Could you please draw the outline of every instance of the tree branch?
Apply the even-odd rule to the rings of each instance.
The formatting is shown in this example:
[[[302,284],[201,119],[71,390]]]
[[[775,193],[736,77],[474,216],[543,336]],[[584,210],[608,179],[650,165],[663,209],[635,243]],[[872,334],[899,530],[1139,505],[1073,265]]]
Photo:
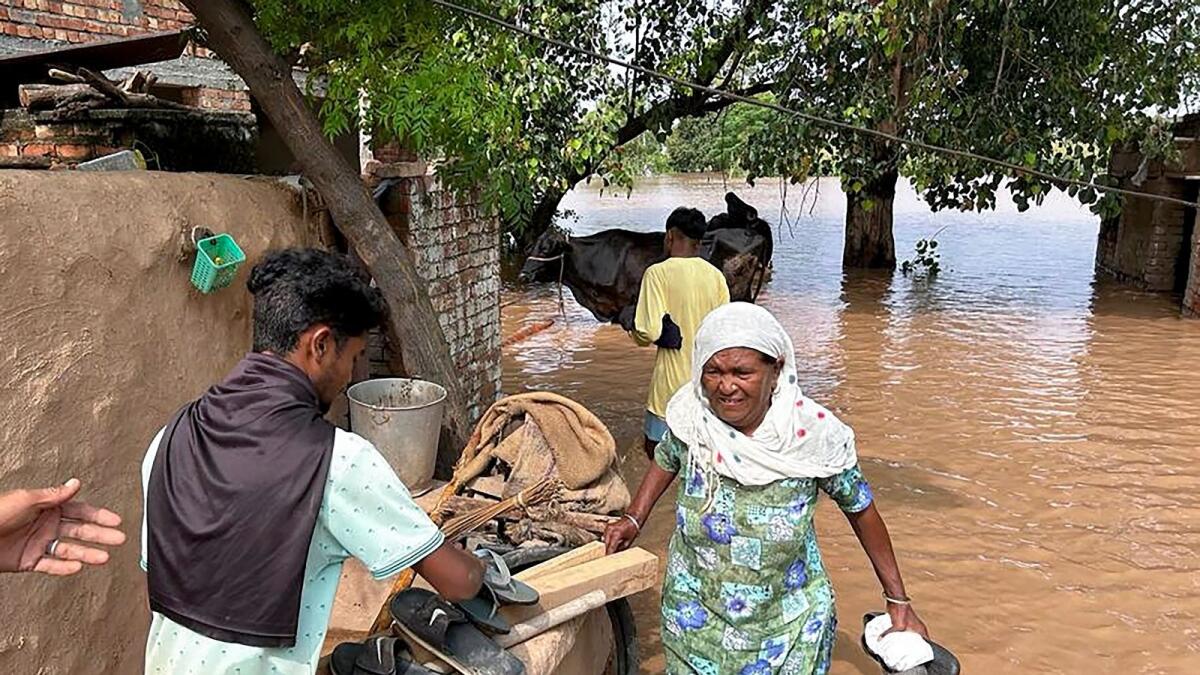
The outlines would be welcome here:
[[[726,103],[705,102],[706,93],[692,91],[683,95],[673,95],[653,105],[639,115],[630,117],[617,132],[614,147],[618,147],[635,139],[649,129],[655,123],[669,123],[684,117],[691,117],[722,109],[732,102],[727,99],[721,99]],[[731,57],[738,53],[736,48],[746,37],[772,3],[768,0],[751,0],[745,6],[723,38],[704,54],[693,81],[710,87]],[[573,183],[593,173],[603,159],[602,155],[585,166],[583,172],[575,172],[567,178]],[[745,91],[760,93],[768,91],[773,84],[764,83],[752,86]]]
[[[726,97],[718,97],[703,103],[696,111],[697,114],[686,113],[680,117],[698,116],[698,114],[705,114],[719,111],[738,102]],[[730,90],[730,93],[736,96],[751,97],[774,90],[777,82],[763,82],[738,90]]]

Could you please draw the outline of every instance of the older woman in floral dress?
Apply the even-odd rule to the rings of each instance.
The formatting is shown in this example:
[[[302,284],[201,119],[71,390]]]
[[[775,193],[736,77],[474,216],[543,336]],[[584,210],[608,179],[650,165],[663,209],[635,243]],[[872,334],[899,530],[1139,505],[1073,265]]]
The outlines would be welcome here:
[[[792,342],[778,321],[764,308],[736,302],[713,311],[703,322],[694,343],[693,380],[673,397],[667,410],[668,432],[625,517],[610,527],[604,536],[610,553],[630,545],[665,488],[682,472],[676,511],[677,528],[671,543],[662,601],[663,638],[668,673],[710,675],[822,675],[828,671],[837,626],[833,591],[821,558],[812,522],[818,490],[830,495],[846,515],[876,570],[895,630],[908,630],[927,635],[905,592],[886,528],[874,504],[872,493],[857,463],[853,432],[826,409],[800,394]]]

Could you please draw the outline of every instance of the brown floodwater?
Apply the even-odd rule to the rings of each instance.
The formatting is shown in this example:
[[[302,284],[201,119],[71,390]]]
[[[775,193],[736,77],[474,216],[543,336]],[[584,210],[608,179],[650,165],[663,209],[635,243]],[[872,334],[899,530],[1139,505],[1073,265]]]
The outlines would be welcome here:
[[[897,254],[905,259],[916,241],[948,226],[938,237],[945,272],[932,284],[879,274],[843,275],[840,265],[844,197],[830,181],[799,215],[799,189],[790,189],[788,223],[781,223],[779,184],[761,180],[756,189],[735,189],[778,229],[774,275],[759,303],[775,312],[794,338],[801,377],[808,394],[837,411],[857,432],[861,460],[891,532],[908,588],[934,637],[960,655],[966,673],[1200,673],[1200,424],[1200,322],[1180,319],[1176,300],[1097,279],[1093,272],[1098,219],[1062,196],[1022,214],[1007,205],[986,214],[932,213],[902,186],[896,205]],[[554,390],[585,403],[609,425],[624,454],[622,467],[633,489],[646,464],[640,453],[642,408],[653,356],[615,327],[599,325],[566,294],[565,315],[560,314],[554,287],[507,288],[503,313],[506,335],[534,322],[555,318],[556,325],[504,350],[505,391]],[[687,203],[710,214],[723,210],[724,185],[719,177],[648,179],[628,198],[587,189],[572,193],[563,206],[576,214],[567,224],[578,234],[614,227],[657,231],[672,207]],[[877,674],[858,646],[862,612],[880,609],[879,585],[844,518],[825,500],[816,520],[821,546],[836,589],[841,624],[833,674]],[[645,673],[662,672],[656,592],[636,598]],[[639,543],[662,554],[672,528],[670,490]]]

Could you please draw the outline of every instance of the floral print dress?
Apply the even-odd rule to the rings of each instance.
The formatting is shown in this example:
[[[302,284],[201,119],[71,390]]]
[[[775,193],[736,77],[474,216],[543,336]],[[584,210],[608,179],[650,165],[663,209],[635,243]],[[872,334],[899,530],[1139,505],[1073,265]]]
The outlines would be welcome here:
[[[835,597],[818,549],[813,520],[818,488],[831,496],[845,513],[859,512],[872,504],[872,493],[857,464],[833,477],[817,479],[786,479],[762,486],[745,486],[719,474],[700,472],[688,459],[688,447],[668,433],[656,449],[656,464],[680,477],[676,513],[677,527],[670,544],[662,607],[662,637],[669,675],[821,675],[827,674],[836,633]]]

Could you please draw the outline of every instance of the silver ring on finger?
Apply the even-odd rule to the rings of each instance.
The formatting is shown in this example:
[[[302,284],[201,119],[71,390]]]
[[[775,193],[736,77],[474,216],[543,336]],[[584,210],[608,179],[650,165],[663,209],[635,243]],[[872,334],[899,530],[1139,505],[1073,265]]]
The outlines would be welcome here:
[[[46,548],[46,552],[49,557],[55,557],[57,547],[60,543],[60,539],[56,538],[49,542]]]

